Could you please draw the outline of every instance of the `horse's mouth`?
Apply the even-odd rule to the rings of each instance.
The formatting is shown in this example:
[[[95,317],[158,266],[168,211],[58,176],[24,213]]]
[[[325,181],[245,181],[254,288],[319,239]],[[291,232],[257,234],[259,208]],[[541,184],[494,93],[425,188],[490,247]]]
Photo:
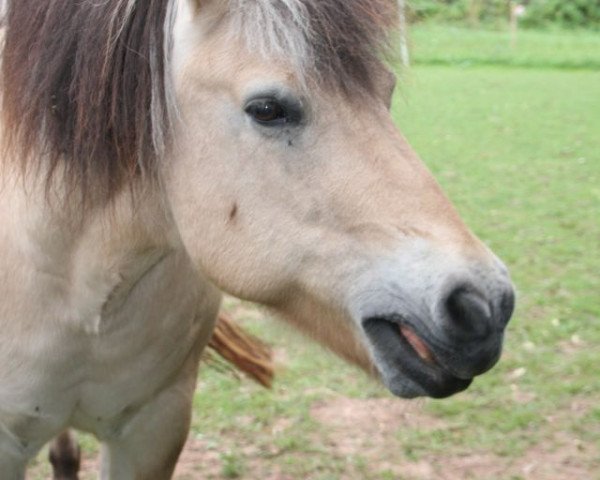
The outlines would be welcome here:
[[[396,395],[407,398],[419,396],[429,396],[435,398],[445,398],[464,390],[472,383],[472,378],[460,378],[454,375],[440,363],[436,354],[436,350],[425,334],[417,332],[416,328],[404,321],[393,317],[377,317],[368,319],[363,322],[363,327],[373,347],[374,354],[378,369],[389,389]]]

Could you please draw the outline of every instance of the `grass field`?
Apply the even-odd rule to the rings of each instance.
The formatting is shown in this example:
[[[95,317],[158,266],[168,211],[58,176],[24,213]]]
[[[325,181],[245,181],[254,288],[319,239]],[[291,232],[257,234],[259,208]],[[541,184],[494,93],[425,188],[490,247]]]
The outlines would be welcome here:
[[[422,65],[439,65],[462,66],[487,65],[538,68],[584,69],[595,70],[600,69],[600,36],[599,32],[557,30],[549,32],[545,31],[519,30],[514,42],[510,33],[505,30],[480,30],[431,24],[424,24],[413,27],[409,36],[415,63]]]
[[[590,43],[588,51],[555,48],[562,40],[554,34],[532,34],[518,58],[535,59],[526,69],[514,67],[518,62],[454,61],[471,58],[490,58],[491,34],[472,32],[462,40],[453,29],[430,28],[413,32],[417,65],[404,75],[393,106],[394,118],[458,207],[466,221],[508,264],[519,291],[518,309],[508,331],[504,357],[492,372],[477,380],[468,391],[448,400],[407,402],[394,399],[362,374],[268,319],[252,306],[228,299],[226,307],[237,319],[276,347],[280,369],[274,391],[266,391],[215,366],[203,368],[198,388],[193,429],[178,478],[308,479],[416,479],[541,480],[600,479],[600,70],[600,43],[584,34],[573,34],[566,44]],[[39,479],[48,471],[42,459],[35,468]],[[86,449],[91,457],[96,447],[88,439]],[[450,45],[450,36],[462,45]]]

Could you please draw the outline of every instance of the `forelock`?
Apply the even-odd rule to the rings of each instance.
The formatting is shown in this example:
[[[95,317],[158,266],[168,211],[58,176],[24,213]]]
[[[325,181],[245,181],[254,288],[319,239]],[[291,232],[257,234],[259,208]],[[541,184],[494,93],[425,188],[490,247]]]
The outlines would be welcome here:
[[[232,31],[241,36],[251,51],[256,51],[266,57],[284,58],[292,63],[303,80],[314,79],[331,87],[337,87],[347,92],[359,89],[371,89],[373,85],[373,74],[390,48],[389,36],[398,24],[397,1],[387,0],[230,0],[230,16],[233,23]]]

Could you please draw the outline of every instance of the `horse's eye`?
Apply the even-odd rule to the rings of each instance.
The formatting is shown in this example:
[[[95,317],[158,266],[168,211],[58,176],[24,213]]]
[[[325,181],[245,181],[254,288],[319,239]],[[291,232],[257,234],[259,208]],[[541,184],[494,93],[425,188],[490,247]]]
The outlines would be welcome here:
[[[277,99],[258,99],[252,101],[246,106],[245,111],[254,120],[258,123],[265,126],[279,126],[289,122],[291,120],[287,110]]]

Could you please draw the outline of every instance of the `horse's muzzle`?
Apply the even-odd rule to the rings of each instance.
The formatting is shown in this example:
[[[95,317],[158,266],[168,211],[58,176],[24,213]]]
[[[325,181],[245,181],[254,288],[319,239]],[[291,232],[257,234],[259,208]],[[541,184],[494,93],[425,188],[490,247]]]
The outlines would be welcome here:
[[[362,325],[370,344],[374,359],[385,383],[394,394],[407,398],[422,396],[444,398],[466,389],[474,377],[486,372],[496,364],[501,354],[505,328],[514,310],[514,294],[511,286],[507,286],[495,295],[493,300],[489,300],[472,285],[462,284],[450,288],[433,311],[436,318],[421,318],[407,312],[389,315],[373,316],[363,319]]]

